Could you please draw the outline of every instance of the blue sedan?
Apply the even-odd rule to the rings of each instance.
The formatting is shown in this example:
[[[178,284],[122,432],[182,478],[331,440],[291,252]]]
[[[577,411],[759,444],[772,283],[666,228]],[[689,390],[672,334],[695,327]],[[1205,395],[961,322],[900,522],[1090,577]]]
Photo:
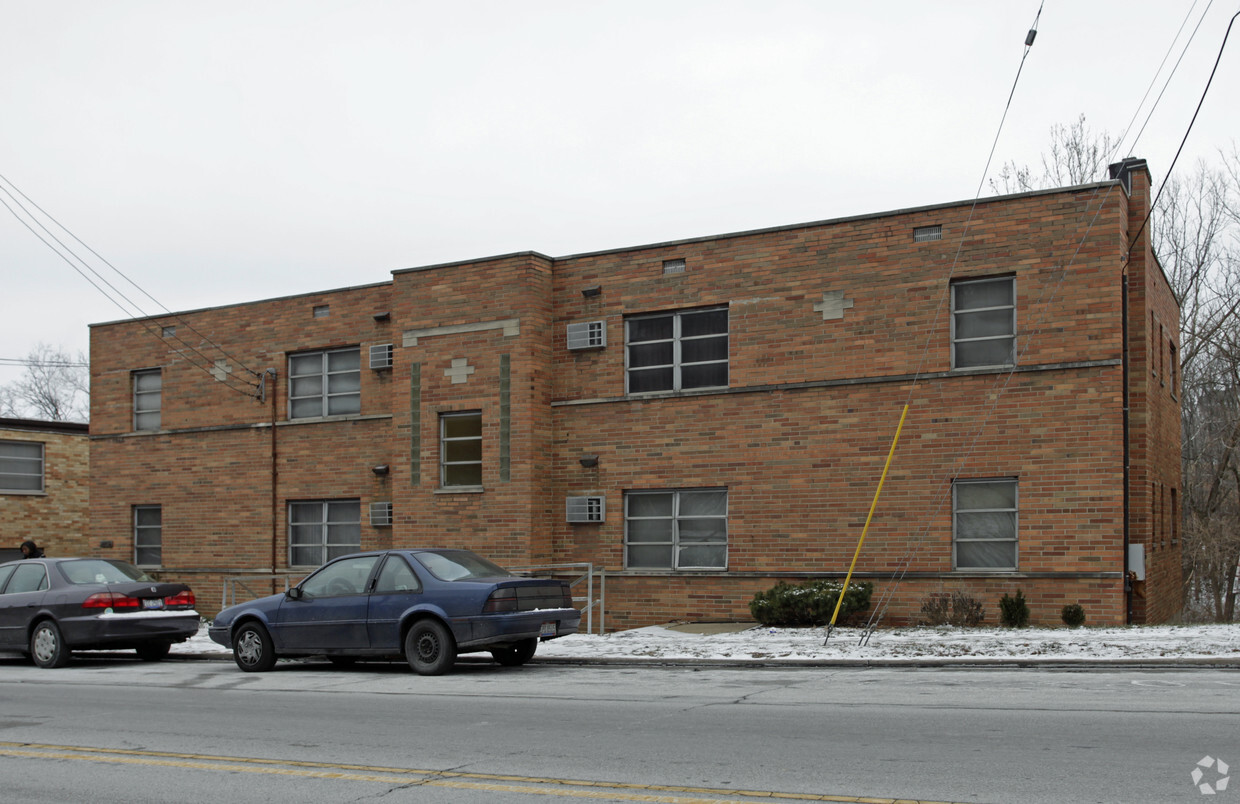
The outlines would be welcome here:
[[[580,613],[574,608],[567,582],[518,576],[465,549],[413,549],[360,553],[331,560],[288,591],[224,609],[216,617],[208,632],[212,640],[232,650],[237,665],[246,672],[270,671],[277,659],[321,655],[336,663],[347,664],[359,658],[403,657],[418,674],[437,675],[450,671],[459,653],[489,651],[495,660],[505,666],[521,666],[533,656],[540,641],[578,632]]]

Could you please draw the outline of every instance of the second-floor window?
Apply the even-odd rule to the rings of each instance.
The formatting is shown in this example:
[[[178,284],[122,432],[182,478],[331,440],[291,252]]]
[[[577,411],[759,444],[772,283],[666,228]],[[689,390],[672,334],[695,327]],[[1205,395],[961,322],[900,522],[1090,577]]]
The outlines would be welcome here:
[[[161,425],[162,387],[162,374],[160,369],[134,371],[132,375],[133,397],[133,427],[135,431],[158,431]]]
[[[729,333],[727,307],[628,318],[626,322],[626,387],[629,394],[722,387],[728,386]]]
[[[482,485],[482,423],[481,412],[474,412],[443,414],[440,419],[441,429],[440,459],[442,487],[478,487]]]
[[[360,347],[346,348],[297,354],[289,356],[289,415],[292,419],[354,414],[360,413]]]
[[[1015,365],[1016,314],[1014,277],[1003,277],[956,281],[951,286],[952,318],[952,366],[957,369],[964,368],[1001,367]]]

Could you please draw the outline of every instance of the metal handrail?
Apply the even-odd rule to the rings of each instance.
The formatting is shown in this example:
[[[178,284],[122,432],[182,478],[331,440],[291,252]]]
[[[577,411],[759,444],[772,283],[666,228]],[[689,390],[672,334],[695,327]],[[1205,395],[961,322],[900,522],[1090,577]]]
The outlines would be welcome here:
[[[569,582],[570,588],[578,586],[582,581],[586,581],[586,597],[574,596],[573,601],[578,602],[584,601],[586,605],[580,610],[586,615],[586,634],[594,633],[593,616],[595,608],[599,611],[598,634],[602,636],[605,632],[605,592],[606,570],[602,568],[595,569],[591,561],[561,564],[543,565],[511,569],[517,573],[529,573],[562,570],[578,570],[585,569],[583,573]],[[599,598],[595,599],[594,585],[595,574],[599,579]]]
[[[236,603],[237,586],[246,591],[251,598],[257,598],[266,596],[272,593],[266,590],[256,591],[250,587],[247,581],[257,583],[275,581],[283,581],[285,592],[290,586],[290,579],[299,579],[305,576],[306,572],[290,572],[288,573],[262,573],[227,576],[223,578],[223,587],[221,601],[221,609]]]

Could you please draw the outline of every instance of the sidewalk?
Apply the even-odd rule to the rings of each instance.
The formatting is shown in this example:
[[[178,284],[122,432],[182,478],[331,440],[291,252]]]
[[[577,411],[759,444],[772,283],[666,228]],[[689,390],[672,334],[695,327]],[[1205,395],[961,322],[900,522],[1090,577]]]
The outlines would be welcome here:
[[[1214,625],[1003,629],[985,628],[916,627],[881,629],[873,633],[866,645],[860,645],[861,629],[837,629],[824,646],[825,628],[765,628],[752,623],[678,623],[599,635],[578,634],[541,643],[534,661],[539,663],[743,666],[903,667],[934,666],[1014,667],[1091,666],[1111,665],[1171,667],[1194,666],[1240,668],[1240,624]],[[231,657],[207,637],[205,628],[189,642],[172,646],[174,656]]]

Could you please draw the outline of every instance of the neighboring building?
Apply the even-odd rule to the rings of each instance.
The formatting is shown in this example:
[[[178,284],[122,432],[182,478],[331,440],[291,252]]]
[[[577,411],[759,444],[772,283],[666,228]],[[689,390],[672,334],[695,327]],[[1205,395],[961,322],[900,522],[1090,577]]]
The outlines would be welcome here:
[[[88,553],[89,493],[89,445],[87,424],[0,418],[0,562],[20,557],[19,545],[26,540],[33,540],[52,557]]]
[[[1180,609],[1178,345],[1178,305],[1148,245],[1149,173],[1141,159],[1114,166],[1118,179],[1089,185],[557,258],[529,252],[393,272],[387,282],[92,327],[92,541],[113,543],[110,552],[195,584],[204,610],[211,610],[219,578],[244,571],[304,571],[339,553],[392,546],[465,546],[512,566],[589,562],[606,570],[606,624],[623,627],[685,619],[742,619],[752,595],[778,581],[843,577],[856,546],[904,403],[911,410],[855,576],[892,595],[886,623],[915,619],[928,594],[963,590],[982,600],[993,623],[1000,595],[1022,590],[1038,623],[1057,623],[1064,603],[1082,603],[1092,624],[1164,621]],[[265,402],[241,393],[262,377]]]

